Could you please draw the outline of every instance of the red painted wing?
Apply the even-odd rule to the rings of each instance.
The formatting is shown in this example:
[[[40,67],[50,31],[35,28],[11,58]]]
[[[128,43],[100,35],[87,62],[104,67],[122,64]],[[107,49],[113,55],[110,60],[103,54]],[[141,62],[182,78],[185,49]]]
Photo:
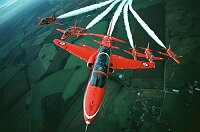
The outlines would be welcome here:
[[[180,62],[177,58],[171,57],[175,62],[179,64]]]
[[[124,52],[125,52],[132,56],[132,53],[130,51],[124,50]]]
[[[176,58],[182,58],[184,56],[176,56]]]
[[[56,30],[62,33],[65,33],[65,30],[60,29],[56,28]]]
[[[146,55],[138,52],[136,52],[137,57],[147,58],[146,57]]]
[[[58,22],[49,21],[51,22],[48,23],[58,25],[62,26],[64,24],[62,24]]]
[[[114,69],[144,69],[151,68],[155,68],[155,64],[153,61],[152,63],[139,61],[139,60],[128,59],[120,56],[114,55],[112,53],[111,58],[111,62],[113,70]]]
[[[94,53],[97,51],[96,49],[86,45],[82,43],[80,43],[80,46],[85,48],[86,50],[87,48],[87,51]]]
[[[161,52],[157,52],[160,54],[165,55],[163,56],[168,56],[169,58],[169,54]]]
[[[69,42],[65,42],[63,41],[58,39],[54,39],[53,41],[55,45],[59,46],[59,47],[64,49],[65,50],[78,57],[81,59],[82,59],[87,62],[89,59],[97,50],[91,47],[81,44],[81,47],[73,44],[67,43]]]
[[[158,57],[154,57],[154,60],[164,60],[164,58]]]
[[[138,52],[136,52],[136,57],[139,57],[146,58],[146,55]],[[124,50],[124,51],[132,56],[132,53],[130,51]]]

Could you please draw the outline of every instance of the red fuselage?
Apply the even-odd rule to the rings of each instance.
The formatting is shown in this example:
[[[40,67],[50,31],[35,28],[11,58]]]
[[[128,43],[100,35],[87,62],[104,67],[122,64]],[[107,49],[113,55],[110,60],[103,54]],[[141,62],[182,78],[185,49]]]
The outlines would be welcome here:
[[[174,51],[173,53],[170,49],[167,49],[167,52],[169,56],[173,58],[174,57],[175,57]]]
[[[179,64],[180,62],[179,61],[176,57],[175,53],[169,49],[167,49],[167,52],[169,56],[170,57],[177,63]]]
[[[78,37],[82,35],[83,32],[84,34],[84,30],[80,29],[82,28],[75,28],[77,27],[73,28],[66,29],[61,38],[61,40],[64,40],[70,36],[77,36]]]
[[[57,20],[53,17],[46,17],[48,18],[41,19],[41,21],[37,24],[40,25],[50,24],[51,22]]]
[[[106,79],[108,75],[110,62],[110,57],[111,49],[106,46],[100,46],[100,48],[99,48],[95,63],[94,63],[90,79],[89,79],[87,87],[85,93],[84,97],[83,106],[84,119],[87,124],[89,124],[93,119],[99,110],[104,96]]]
[[[40,20],[38,24],[38,26],[43,25],[52,24],[61,25],[59,26],[64,25],[58,22],[55,21],[58,20],[55,16],[51,16],[49,17],[44,18],[38,17],[39,21]]]
[[[149,49],[146,49],[145,51],[146,59],[148,59],[151,64],[153,61],[153,55]]]
[[[137,52],[135,48],[133,48],[132,51],[132,55],[134,58],[134,60],[137,60]]]

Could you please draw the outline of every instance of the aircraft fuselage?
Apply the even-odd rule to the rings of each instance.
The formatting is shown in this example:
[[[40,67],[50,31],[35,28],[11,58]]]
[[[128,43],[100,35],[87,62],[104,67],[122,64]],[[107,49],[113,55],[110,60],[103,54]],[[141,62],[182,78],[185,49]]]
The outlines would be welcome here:
[[[93,66],[92,72],[86,89],[84,97],[83,106],[84,118],[85,122],[89,124],[93,119],[99,110],[102,102],[105,90],[106,79],[108,75],[109,70],[110,60],[111,49],[106,46],[100,46],[95,62]]]
[[[150,50],[146,49],[145,51],[146,59],[148,59],[151,64],[153,61],[153,57],[154,57]]]

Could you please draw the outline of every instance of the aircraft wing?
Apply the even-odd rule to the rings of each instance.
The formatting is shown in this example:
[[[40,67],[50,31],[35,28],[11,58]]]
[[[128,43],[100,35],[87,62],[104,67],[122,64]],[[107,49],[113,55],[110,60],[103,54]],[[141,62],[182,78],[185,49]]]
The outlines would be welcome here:
[[[184,56],[176,56],[176,58],[182,58]]]
[[[124,50],[124,52],[125,52],[132,56],[132,53],[130,51]]]
[[[176,58],[172,57],[172,58],[175,62],[179,64],[181,62]]]
[[[138,60],[128,59],[124,57],[112,54],[111,57],[111,68],[116,69],[144,69],[151,68],[155,68],[155,64],[156,63],[152,62],[153,63],[140,61]]]
[[[169,54],[160,52],[157,53],[161,54],[165,56],[168,56],[169,58]]]
[[[154,60],[164,60],[164,58],[158,57],[154,57]]]
[[[64,34],[65,32],[65,30],[60,29],[56,28],[56,30]]]
[[[147,58],[146,57],[146,55],[138,52],[136,52],[137,57]]]
[[[48,23],[53,24],[62,26],[64,25],[58,22],[51,21]]]
[[[93,53],[94,53],[98,50],[94,48],[93,48],[82,43],[80,43],[80,46],[85,48],[89,51]]]
[[[146,55],[138,52],[136,52],[136,57],[139,57],[146,58]],[[132,53],[130,51],[124,50],[124,51],[132,56]]]
[[[79,46],[72,44],[69,43],[58,39],[55,39],[53,40],[54,44],[67,51],[81,59],[87,62],[89,59],[97,50],[91,47],[87,46],[83,44],[79,44],[81,45]]]

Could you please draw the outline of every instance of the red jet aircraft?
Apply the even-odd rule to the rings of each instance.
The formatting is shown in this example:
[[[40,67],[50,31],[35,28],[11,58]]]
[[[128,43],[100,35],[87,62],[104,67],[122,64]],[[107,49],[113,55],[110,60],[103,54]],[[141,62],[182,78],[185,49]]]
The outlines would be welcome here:
[[[164,60],[164,58],[156,57],[154,57],[154,56],[151,51],[152,51],[149,47],[149,42],[147,48],[139,47],[140,48],[146,51],[144,52],[145,54],[145,56],[142,56],[149,60],[150,64],[151,63],[155,60]]]
[[[62,35],[61,40],[65,40],[67,37],[71,36],[75,36],[79,37],[80,36],[84,33],[86,33],[84,32],[88,29],[76,26],[76,21],[74,25],[75,26],[70,26],[68,29],[64,30],[56,28],[56,30],[64,34]]]
[[[184,57],[182,56],[177,56],[171,49],[169,44],[169,48],[162,48],[167,51],[165,52],[167,53],[158,52],[158,53],[163,55],[166,56],[170,57],[171,58],[177,63],[179,64],[181,62],[177,59],[180,58]]]
[[[111,49],[117,47],[112,47],[112,42],[114,41],[118,42],[125,43],[124,41],[107,35],[90,33],[85,33],[84,36],[95,36],[100,37],[102,38],[102,42],[98,41],[94,41],[101,45],[100,46],[98,50],[86,45],[82,44],[79,46],[57,39],[54,39],[54,44],[58,46],[80,58],[86,62],[88,68],[92,69],[92,72],[89,79],[85,93],[83,103],[83,111],[84,119],[86,123],[86,127],[92,121],[98,112],[100,108],[104,95],[106,84],[106,79],[108,75],[114,72],[114,70],[123,69],[140,69],[155,68],[155,64],[153,61],[152,63],[140,61],[138,60],[128,59],[124,57],[112,54],[111,53]]]
[[[40,21],[38,24],[38,26],[43,25],[50,24],[54,24],[62,26],[64,24],[58,23],[60,22],[56,22],[54,21],[59,19],[54,16],[56,15],[53,15],[45,18],[38,17],[38,18]]]
[[[134,48],[130,48],[132,51],[131,52],[126,50],[124,50],[125,52],[133,56],[134,60],[137,60],[137,56],[138,57],[146,58],[146,55],[139,52]]]

